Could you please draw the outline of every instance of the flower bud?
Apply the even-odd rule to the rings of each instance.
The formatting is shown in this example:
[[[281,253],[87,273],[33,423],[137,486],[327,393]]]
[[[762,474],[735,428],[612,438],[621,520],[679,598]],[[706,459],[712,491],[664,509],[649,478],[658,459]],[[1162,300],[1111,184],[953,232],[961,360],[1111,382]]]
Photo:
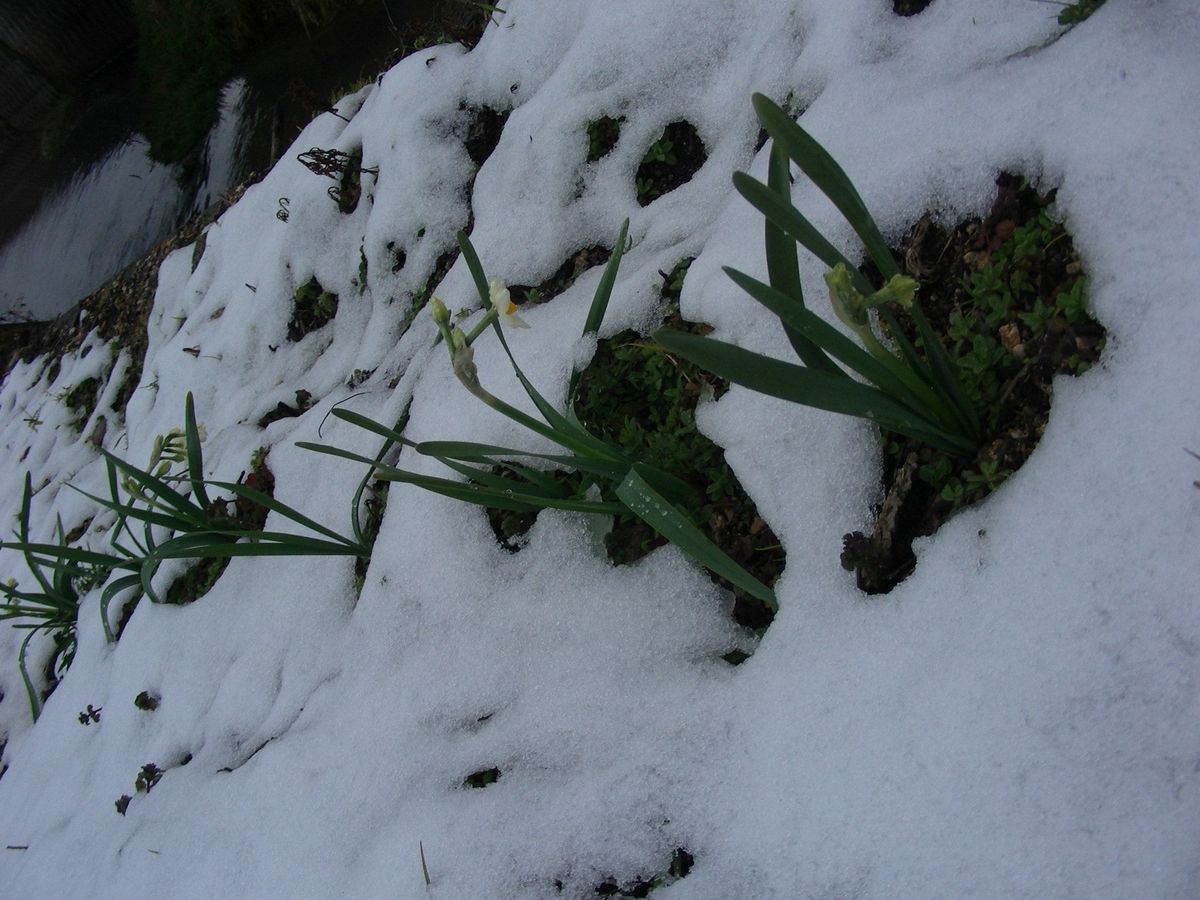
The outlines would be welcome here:
[[[859,331],[868,325],[867,305],[862,295],[853,286],[849,271],[844,263],[839,264],[825,274],[824,278],[828,287],[831,305],[839,319],[855,331]]]
[[[430,300],[430,307],[432,318],[439,327],[448,326],[450,319],[450,313],[442,301],[435,296]]]

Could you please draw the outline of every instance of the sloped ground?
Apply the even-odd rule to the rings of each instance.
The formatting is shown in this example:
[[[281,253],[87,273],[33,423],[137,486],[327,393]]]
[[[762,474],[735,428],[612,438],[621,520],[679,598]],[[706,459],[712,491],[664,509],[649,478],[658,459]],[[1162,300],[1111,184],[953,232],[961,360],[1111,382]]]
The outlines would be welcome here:
[[[656,323],[661,272],[691,256],[680,312],[725,339],[787,359],[779,328],[718,270],[724,264],[763,274],[761,219],[729,188],[731,170],[766,171],[748,96],[756,89],[805,110],[802,123],[840,159],[890,238],[900,236],[931,206],[950,222],[987,211],[997,171],[1016,171],[1051,188],[1089,274],[1092,309],[1110,336],[1099,366],[1057,386],[1048,429],[1032,459],[996,493],[918,543],[915,573],[884,598],[866,598],[839,564],[842,534],[865,527],[877,497],[880,451],[868,426],[734,389],[696,412],[787,551],[778,615],[760,642],[729,618],[730,598],[671,546],[615,569],[603,555],[603,526],[570,513],[542,513],[519,554],[500,548],[482,511],[394,484],[360,597],[349,559],[235,559],[207,595],[188,606],[139,605],[119,642],[105,644],[96,589],[82,602],[75,662],[32,726],[15,660],[21,633],[0,635],[0,725],[7,736],[0,814],[0,877],[12,896],[422,896],[422,845],[435,897],[633,896],[661,876],[661,897],[1188,896],[1197,893],[1200,759],[1197,463],[1182,448],[1197,446],[1195,255],[1200,18],[1190,3],[1110,4],[1066,35],[1041,3],[935,2],[921,15],[898,19],[884,3],[597,4],[512,2],[473,52],[442,45],[411,55],[385,76],[310,125],[283,162],[208,229],[203,249],[173,252],[160,269],[144,368],[122,422],[113,408],[128,359],[94,335],[59,365],[19,363],[0,388],[1,498],[16,512],[25,469],[33,473],[36,538],[81,524],[97,510],[65,483],[102,493],[105,473],[89,437],[140,464],[157,436],[182,422],[184,393],[193,392],[212,476],[231,481],[267,446],[277,498],[344,532],[360,468],[294,447],[318,439],[374,455],[376,440],[327,414],[335,402],[390,424],[410,405],[409,437],[541,446],[470,396],[455,380],[423,306],[431,288],[454,309],[473,304],[467,267],[452,256],[455,230],[467,227],[488,271],[514,284],[540,285],[583,248],[610,246],[625,216],[632,238],[600,337]],[[590,269],[554,299],[523,312],[531,327],[508,337],[529,378],[560,402],[599,269]],[[708,155],[691,180],[641,207],[634,175],[666,125],[691,122]],[[348,214],[294,157],[313,146],[363,154],[361,198]],[[339,298],[333,320],[289,343],[295,291],[313,278]],[[511,403],[521,396],[497,345],[483,339],[475,352],[481,381]],[[483,108],[509,113],[481,168],[465,145]],[[795,197],[817,226],[851,249],[849,229],[801,183]],[[589,163],[588,123],[624,116],[613,150]],[[91,376],[103,385],[87,422],[57,398]],[[259,428],[259,419],[304,389],[313,408]],[[28,579],[15,553],[2,553],[0,575]],[[825,297],[818,265],[803,272],[809,297]],[[736,668],[721,659],[735,645],[754,655]],[[405,453],[404,466],[433,473],[431,461]],[[101,547],[100,517],[82,540]]]

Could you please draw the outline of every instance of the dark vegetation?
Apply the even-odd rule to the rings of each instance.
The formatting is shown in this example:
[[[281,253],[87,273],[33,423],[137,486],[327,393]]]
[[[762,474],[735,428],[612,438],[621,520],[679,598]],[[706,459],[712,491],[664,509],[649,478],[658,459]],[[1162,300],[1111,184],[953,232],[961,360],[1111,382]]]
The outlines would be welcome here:
[[[297,342],[330,322],[336,314],[339,300],[338,295],[324,289],[315,275],[296,290],[293,297],[293,313],[288,325],[287,337],[290,342]]]
[[[1001,174],[993,207],[985,218],[965,220],[947,231],[923,216],[895,255],[921,284],[921,306],[949,352],[963,386],[983,419],[984,438],[976,455],[959,458],[914,441],[885,435],[884,498],[871,535],[857,532],[846,536],[842,564],[857,573],[859,587],[870,593],[884,593],[904,579],[916,563],[911,547],[914,538],[932,533],[956,511],[985,497],[1023,464],[1036,447],[1048,420],[1055,375],[1080,375],[1099,360],[1105,341],[1105,329],[1086,312],[1086,278],[1068,232],[1049,213],[1055,192],[1041,193],[1017,175]],[[916,341],[902,309],[892,312]]]
[[[363,0],[132,0],[137,36],[137,77],[141,108],[142,129],[151,143],[151,155],[162,162],[178,162],[187,158],[217,120],[220,88],[255,49],[280,30],[298,30],[310,35],[337,26],[339,16],[363,6]],[[416,3],[392,4],[387,7],[396,47],[395,55],[383,68],[410,52],[436,42],[458,41],[473,47],[488,20],[479,8],[453,0],[425,0]],[[321,99],[311,98],[310,118],[325,104]]]
[[[99,379],[93,376],[81,381],[69,390],[63,398],[64,405],[74,413],[71,423],[72,428],[77,432],[81,432],[95,408],[101,384]]]
[[[670,885],[687,876],[694,865],[694,857],[686,848],[679,847],[674,850],[670,861],[665,871],[659,874],[646,878],[640,876],[621,882],[614,878],[608,878],[593,887],[593,891],[596,896],[609,897],[645,898],[658,888]],[[556,887],[560,892],[563,887],[562,881],[557,881]]]
[[[230,557],[210,557],[197,560],[170,584],[164,597],[166,603],[181,605],[191,603],[201,598],[214,586],[229,564]],[[239,496],[231,499],[215,498],[208,508],[209,520],[215,525],[223,524],[238,531],[261,531],[265,524],[268,512],[266,508],[244,497]],[[239,483],[262,492],[270,497],[274,494],[275,478],[265,462],[265,453],[261,452],[254,454],[251,471],[239,477]]]
[[[615,118],[607,115],[603,115],[587,124],[586,129],[588,140],[587,162],[594,162],[608,155],[615,147],[620,135],[620,126],[625,120],[623,116]]]
[[[707,155],[703,143],[694,126],[685,121],[675,121],[666,126],[662,135],[649,146],[634,176],[638,205],[645,206],[656,199],[688,182],[705,162]]]

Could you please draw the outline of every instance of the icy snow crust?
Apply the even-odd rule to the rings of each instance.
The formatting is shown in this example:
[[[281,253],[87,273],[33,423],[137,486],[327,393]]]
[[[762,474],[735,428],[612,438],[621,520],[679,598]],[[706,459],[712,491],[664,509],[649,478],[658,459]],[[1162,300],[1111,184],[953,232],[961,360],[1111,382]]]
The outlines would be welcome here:
[[[155,435],[181,423],[185,391],[194,391],[213,477],[235,479],[257,446],[270,446],[279,498],[344,531],[359,467],[294,448],[295,440],[320,440],[374,454],[374,440],[326,414],[336,401],[386,422],[412,400],[411,437],[537,445],[457,385],[425,314],[402,334],[410,299],[474,210],[473,240],[490,275],[537,284],[577,248],[611,242],[626,215],[632,236],[603,333],[654,323],[659,271],[696,254],[683,294],[684,315],[715,324],[719,337],[787,358],[781,330],[718,271],[728,264],[762,275],[761,220],[729,187],[732,169],[765,170],[748,96],[754,90],[807,103],[803,124],[840,159],[886,231],[896,236],[928,207],[951,219],[986,209],[997,169],[1017,169],[1058,190],[1058,206],[1090,271],[1094,311],[1111,331],[1103,366],[1057,385],[1049,429],[1033,458],[1000,491],[920,545],[917,572],[886,598],[864,599],[837,563],[840,535],[865,524],[877,477],[877,447],[867,426],[733,389],[700,417],[789,551],[777,618],[750,661],[733,669],[718,656],[750,641],[728,619],[729,599],[672,547],[618,570],[604,560],[597,523],[569,514],[544,513],[519,555],[499,549],[480,511],[396,484],[361,598],[355,604],[349,560],[235,559],[210,594],[186,608],[141,604],[119,644],[105,645],[94,591],[81,607],[77,660],[32,727],[15,663],[20,631],[0,632],[0,722],[9,739],[0,791],[0,839],[0,882],[12,897],[571,897],[665,871],[676,846],[695,854],[695,869],[661,897],[1182,897],[1200,894],[1200,633],[1197,465],[1181,448],[1200,449],[1196,217],[1200,210],[1200,15],[1192,2],[1112,3],[1052,45],[1054,9],[1024,0],[937,0],[917,18],[895,18],[882,0],[780,3],[511,2],[474,51],[439,46],[409,57],[371,86],[308,126],[283,162],[210,228],[200,265],[183,249],[163,263],[144,373],[124,427],[110,421],[105,446],[143,463]],[[48,538],[56,514],[69,529],[95,510],[65,482],[103,491],[103,469],[54,395],[126,359],[94,339],[50,381],[42,363],[19,366],[0,390],[3,509],[17,511],[24,470],[33,471],[38,537]],[[547,396],[561,400],[597,270],[509,334],[515,354]],[[691,182],[641,209],[632,178],[647,144],[679,117],[696,124],[710,157]],[[368,174],[358,210],[345,217],[294,156],[309,147],[361,147]],[[294,345],[285,340],[292,291],[313,275],[342,298],[335,321]],[[464,104],[514,110],[468,195],[473,167],[463,148]],[[485,385],[511,402],[526,405],[493,340],[481,339],[476,357]],[[615,151],[586,165],[586,122],[602,114],[627,117]],[[851,234],[808,185],[797,185],[798,204],[849,249]],[[312,412],[258,429],[253,422],[301,387],[318,399]],[[121,817],[112,805],[149,761],[167,773]],[[476,303],[461,259],[436,291],[454,309]],[[502,777],[482,791],[462,787],[467,774],[496,766]],[[157,712],[136,710],[132,698],[146,690],[163,697]],[[2,554],[0,576],[28,578],[15,554]],[[75,717],[88,703],[103,709],[101,724],[82,727]],[[820,266],[806,261],[808,295],[821,299]],[[393,274],[389,240],[407,251],[405,268]],[[361,246],[370,266],[363,293],[356,284]],[[354,369],[376,371],[361,388],[345,386]],[[422,842],[433,883],[426,895],[417,844]],[[98,414],[114,399],[120,372],[107,386]]]

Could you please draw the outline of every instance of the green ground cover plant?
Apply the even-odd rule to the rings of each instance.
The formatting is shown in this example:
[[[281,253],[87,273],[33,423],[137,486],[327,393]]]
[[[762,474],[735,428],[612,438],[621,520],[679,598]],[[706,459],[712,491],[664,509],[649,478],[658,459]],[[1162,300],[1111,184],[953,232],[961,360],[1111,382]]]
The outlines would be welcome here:
[[[619,139],[621,125],[625,120],[624,116],[614,117],[607,115],[603,115],[588,122],[585,129],[588,139],[587,162],[596,162],[610,153],[615,147]]]
[[[658,198],[688,182],[706,161],[707,154],[702,141],[695,127],[687,121],[681,120],[668,124],[661,135],[649,145],[635,174],[635,191],[639,206],[646,206]]]

